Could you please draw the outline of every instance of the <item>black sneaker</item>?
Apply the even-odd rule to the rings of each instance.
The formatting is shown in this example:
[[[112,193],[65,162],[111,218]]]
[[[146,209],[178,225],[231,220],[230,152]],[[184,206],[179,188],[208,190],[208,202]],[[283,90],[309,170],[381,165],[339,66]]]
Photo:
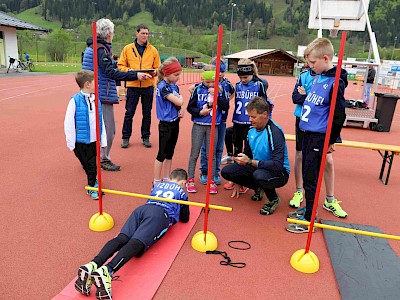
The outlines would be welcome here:
[[[118,171],[120,170],[120,166],[116,165],[110,161],[103,161],[105,162],[101,162],[101,168],[106,171]]]
[[[149,140],[149,137],[144,137],[146,138],[142,138],[142,142],[145,147],[148,148],[152,147],[152,145]]]
[[[265,215],[269,215],[273,214],[276,209],[278,206],[280,202],[280,197],[278,196],[275,200],[266,202],[262,208],[261,207],[260,214]]]
[[[128,148],[129,144],[129,139],[122,139],[121,148]]]
[[[261,188],[257,188],[255,191],[254,195],[251,198],[251,200],[256,201],[261,201],[263,197],[264,193],[263,189]]]

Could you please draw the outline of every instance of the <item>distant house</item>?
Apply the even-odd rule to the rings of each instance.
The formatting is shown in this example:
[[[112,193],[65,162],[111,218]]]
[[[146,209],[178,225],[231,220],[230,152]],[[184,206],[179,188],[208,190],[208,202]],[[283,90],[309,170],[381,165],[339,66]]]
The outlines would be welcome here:
[[[258,69],[260,75],[293,75],[294,70],[294,66],[299,60],[298,58],[289,52],[281,49],[250,49],[240,52],[231,54],[225,57],[228,61],[228,70],[231,72],[236,72],[237,65],[239,60],[243,58],[247,58],[255,62]]]
[[[16,30],[29,30],[45,32],[49,32],[49,29],[39,26],[30,23],[9,15],[4,12],[0,11],[0,66],[5,67],[8,65],[9,57],[18,58],[18,46]]]

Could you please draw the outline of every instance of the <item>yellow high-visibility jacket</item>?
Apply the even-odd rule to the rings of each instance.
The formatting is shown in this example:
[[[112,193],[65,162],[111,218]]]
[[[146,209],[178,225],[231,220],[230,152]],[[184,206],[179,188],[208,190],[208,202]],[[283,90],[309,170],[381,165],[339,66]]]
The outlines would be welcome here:
[[[151,69],[156,70],[158,69],[161,63],[159,54],[156,48],[148,42],[142,56],[141,57],[139,53],[134,42],[125,46],[122,51],[117,65],[119,70],[126,72],[130,69],[137,71],[142,70],[147,70]],[[126,87],[139,87],[143,88],[145,87],[154,86],[155,82],[154,78],[150,78],[145,81],[138,81],[140,80],[126,82]]]

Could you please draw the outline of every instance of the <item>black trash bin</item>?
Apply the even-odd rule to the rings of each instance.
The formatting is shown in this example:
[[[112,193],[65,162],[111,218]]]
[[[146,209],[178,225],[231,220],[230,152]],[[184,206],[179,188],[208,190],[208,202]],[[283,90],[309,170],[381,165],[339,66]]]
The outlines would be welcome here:
[[[379,119],[378,120],[378,124],[376,126],[376,130],[382,132],[389,132],[392,123],[394,112],[396,107],[397,101],[400,97],[400,96],[394,94],[380,93],[376,92],[375,95],[377,98],[377,104],[375,114],[375,118]]]

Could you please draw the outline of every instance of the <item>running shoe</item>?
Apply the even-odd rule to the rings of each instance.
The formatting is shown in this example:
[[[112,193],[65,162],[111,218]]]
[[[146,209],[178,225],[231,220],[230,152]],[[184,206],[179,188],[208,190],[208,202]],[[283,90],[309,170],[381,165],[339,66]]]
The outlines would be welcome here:
[[[228,190],[232,190],[234,186],[234,183],[230,181],[229,181],[225,184],[224,185],[224,189]]]
[[[207,183],[208,176],[206,175],[201,174],[200,177],[200,183],[204,185],[208,184]]]
[[[260,210],[260,214],[263,215],[269,215],[273,214],[276,209],[278,206],[280,202],[280,198],[279,196],[274,200],[270,200],[264,204],[264,205]]]
[[[307,225],[298,224],[294,223],[290,223],[286,225],[286,230],[293,233],[308,233],[309,231],[309,226]],[[298,218],[298,220],[306,221],[306,220],[303,215],[302,217]],[[313,227],[313,232],[315,232],[316,228],[317,227]]]
[[[345,218],[347,217],[347,213],[342,209],[339,203],[342,202],[335,199],[330,203],[326,200],[325,201],[323,207],[325,209],[332,212],[335,216],[341,218]]]
[[[96,298],[100,300],[111,300],[112,298],[111,284],[112,278],[110,274],[109,273],[107,266],[102,266],[102,267],[98,269],[91,274],[91,279],[93,283],[96,287]]]
[[[187,181],[186,185],[187,191],[187,192],[191,193],[195,193],[197,192],[197,188],[193,178],[189,178]]]
[[[297,208],[299,208],[301,203],[303,200],[303,193],[301,192],[295,192],[293,197],[290,201],[289,203],[290,207]]]
[[[213,194],[217,194],[218,190],[217,189],[217,185],[213,182],[215,181],[211,181],[210,184],[210,192],[208,193]]]
[[[221,164],[230,164],[234,162],[233,157],[229,155],[225,155],[221,160]]]
[[[261,201],[264,195],[264,193],[263,189],[259,188],[258,187],[255,191],[254,195],[252,195],[251,200],[256,201]]]
[[[79,268],[78,273],[78,277],[76,281],[75,282],[75,289],[82,294],[86,296],[88,296],[90,293],[91,288],[92,284],[91,277],[92,272],[96,270],[97,268],[97,264],[93,262],[84,265]]]

